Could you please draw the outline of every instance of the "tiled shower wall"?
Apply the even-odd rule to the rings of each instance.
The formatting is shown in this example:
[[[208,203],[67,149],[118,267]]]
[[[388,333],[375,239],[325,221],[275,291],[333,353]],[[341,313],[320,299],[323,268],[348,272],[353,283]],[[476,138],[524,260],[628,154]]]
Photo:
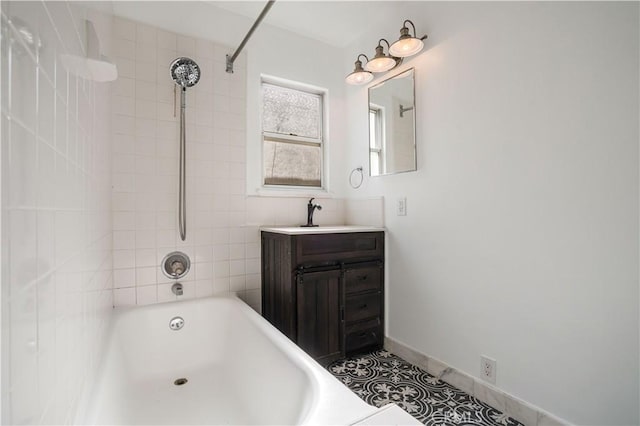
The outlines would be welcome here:
[[[95,22],[103,52],[109,54],[111,18],[87,11],[78,3],[54,2],[3,2],[1,6],[2,16],[2,282],[2,374],[3,424],[58,424],[71,422],[84,390],[92,383],[104,344],[106,327],[112,311],[111,160],[109,117],[109,84],[87,81],[68,73],[62,65],[61,54],[85,55],[85,17]]]
[[[149,304],[177,299],[171,291],[172,281],[163,275],[160,268],[161,261],[170,251],[179,250],[188,254],[192,262],[191,270],[182,281],[184,291],[182,298],[204,297],[214,294],[234,292],[254,305],[258,306],[259,243],[256,234],[245,227],[245,60],[240,56],[233,74],[226,74],[224,59],[229,48],[205,40],[188,37],[120,18],[114,20],[114,54],[120,73],[113,92],[113,149],[114,301],[116,306]],[[197,85],[187,90],[186,132],[187,136],[187,239],[181,242],[177,229],[177,199],[179,152],[179,95],[169,73],[170,63],[180,55],[195,59],[201,69],[201,78]]]

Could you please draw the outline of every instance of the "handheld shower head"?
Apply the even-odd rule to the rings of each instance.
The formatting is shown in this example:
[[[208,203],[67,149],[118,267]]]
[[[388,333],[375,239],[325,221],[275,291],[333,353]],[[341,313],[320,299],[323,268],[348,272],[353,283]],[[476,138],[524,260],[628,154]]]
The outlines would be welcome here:
[[[179,207],[178,211],[179,219],[179,228],[181,240],[184,241],[186,237],[186,158],[186,128],[185,124],[186,102],[186,88],[191,87],[198,83],[201,74],[200,69],[196,62],[189,58],[185,57],[178,57],[170,64],[170,75],[173,80],[180,88],[180,168],[179,197]]]
[[[198,83],[200,76],[200,68],[194,60],[186,57],[179,57],[172,62],[170,66],[170,75],[176,84],[184,88],[193,86]]]

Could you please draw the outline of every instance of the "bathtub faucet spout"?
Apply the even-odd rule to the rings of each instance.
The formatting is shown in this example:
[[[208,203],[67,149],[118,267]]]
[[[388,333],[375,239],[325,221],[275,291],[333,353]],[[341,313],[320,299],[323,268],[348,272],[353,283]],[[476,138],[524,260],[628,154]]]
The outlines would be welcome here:
[[[177,296],[182,296],[183,294],[183,287],[181,283],[176,283],[174,284],[173,284],[171,289],[173,293]]]

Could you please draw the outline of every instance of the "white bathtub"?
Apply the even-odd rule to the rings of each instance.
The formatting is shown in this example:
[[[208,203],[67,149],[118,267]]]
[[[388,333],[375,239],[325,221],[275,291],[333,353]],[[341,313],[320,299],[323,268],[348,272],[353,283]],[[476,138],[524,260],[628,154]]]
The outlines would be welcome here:
[[[160,304],[136,308],[116,309],[103,365],[85,415],[79,422],[86,424],[352,424],[378,411],[362,401],[259,315],[236,297],[215,297],[210,298]],[[174,316],[184,317],[184,327],[178,331],[170,330],[169,323]],[[185,378],[189,381],[181,386],[173,385],[177,378]]]

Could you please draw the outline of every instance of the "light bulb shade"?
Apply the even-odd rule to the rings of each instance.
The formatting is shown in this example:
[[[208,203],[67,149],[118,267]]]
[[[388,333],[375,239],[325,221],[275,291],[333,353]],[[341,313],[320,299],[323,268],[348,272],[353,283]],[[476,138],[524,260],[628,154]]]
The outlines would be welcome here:
[[[415,55],[423,49],[424,44],[422,40],[414,37],[408,36],[401,36],[400,39],[391,45],[389,51],[391,55],[398,57],[406,57]]]
[[[381,57],[377,57],[366,63],[365,68],[367,71],[379,73],[381,72],[385,72],[395,67],[397,63],[396,60],[391,57],[387,56],[383,56]]]
[[[410,37],[401,38],[390,46],[389,51],[393,56],[397,56],[401,58],[405,58],[408,56],[412,56],[421,51],[425,44],[418,38],[412,37],[408,36]]]
[[[382,46],[379,44],[376,48],[376,52],[374,57],[369,61],[365,65],[365,70],[378,73],[387,71],[395,67],[397,63],[395,59],[385,54]],[[382,39],[379,41],[387,41]]]
[[[356,85],[360,85],[365,84],[369,82],[373,79],[373,75],[369,72],[363,70],[358,72],[353,72],[346,77],[345,80],[348,84]]]
[[[365,71],[362,67],[362,63],[359,59],[355,63],[355,67],[353,72],[348,75],[344,80],[349,84],[356,85],[360,85],[365,84],[372,80],[373,76],[371,72]]]

